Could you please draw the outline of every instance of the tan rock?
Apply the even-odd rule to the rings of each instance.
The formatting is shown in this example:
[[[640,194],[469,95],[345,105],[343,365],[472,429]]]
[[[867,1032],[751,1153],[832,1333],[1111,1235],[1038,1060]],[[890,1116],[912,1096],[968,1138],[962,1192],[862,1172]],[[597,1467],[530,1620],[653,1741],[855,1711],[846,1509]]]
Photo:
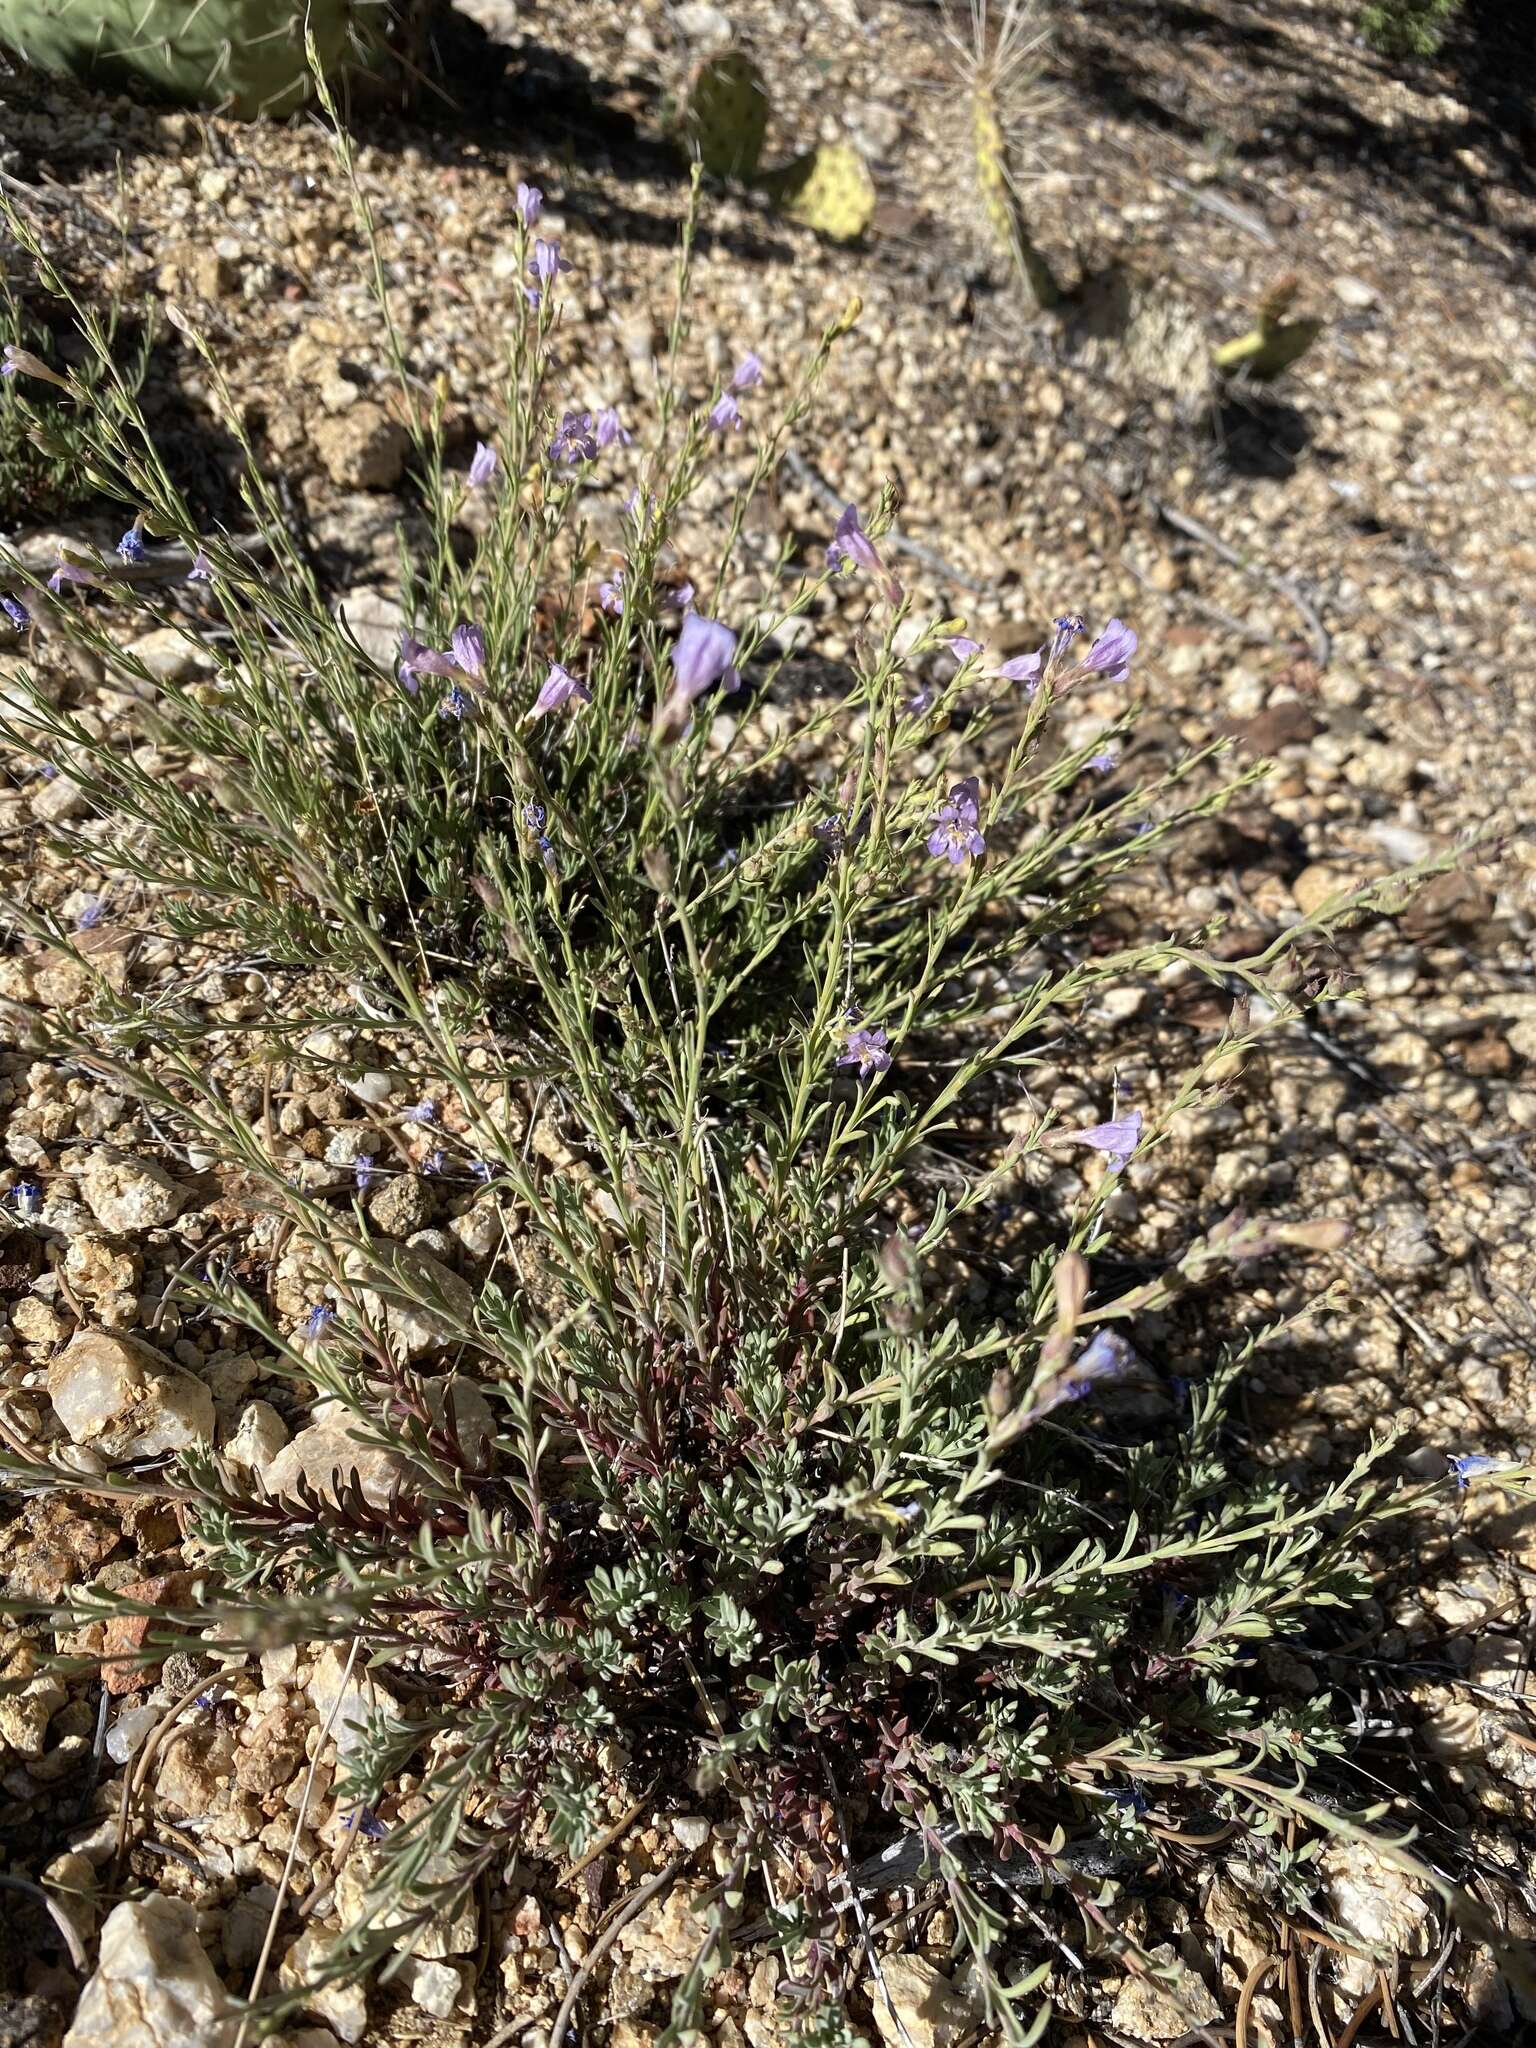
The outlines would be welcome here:
[[[975,2031],[985,2010],[978,1993],[959,1986],[930,1962],[918,1956],[885,1957],[867,1982],[866,1989],[881,2038],[893,2048],[952,2048]]]
[[[198,1940],[196,1914],[186,1903],[151,1893],[146,1899],[122,1902],[113,1909],[103,1926],[97,1968],[84,1988],[63,2048],[227,2048],[236,2031],[227,1996]]]
[[[213,1399],[207,1387],[145,1343],[130,1337],[89,1329],[80,1331],[48,1366],[48,1392],[57,1416],[75,1444],[87,1445],[109,1461],[156,1456],[211,1440],[214,1421]]]
[[[1221,2007],[1199,1976],[1186,1967],[1172,1984],[1144,1975],[1127,1975],[1117,1993],[1111,2014],[1115,2027],[1142,2040],[1161,2041],[1177,2040],[1195,2028],[1213,2025],[1222,2018]],[[1178,1960],[1172,1945],[1166,1944],[1148,1951],[1155,1962],[1174,1967]]]
[[[388,489],[401,479],[411,444],[405,429],[372,400],[362,399],[345,410],[315,422],[311,438],[316,453],[333,482],[346,491]]]

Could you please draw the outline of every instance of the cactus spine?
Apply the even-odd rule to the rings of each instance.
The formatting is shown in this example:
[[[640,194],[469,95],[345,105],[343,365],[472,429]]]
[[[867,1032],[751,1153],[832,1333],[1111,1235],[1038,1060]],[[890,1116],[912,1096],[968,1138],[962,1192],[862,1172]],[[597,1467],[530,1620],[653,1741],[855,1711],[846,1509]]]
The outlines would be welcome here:
[[[1010,257],[1035,308],[1046,309],[1059,303],[1063,294],[1051,267],[1033,240],[1019,195],[1017,179],[1005,130],[998,117],[993,81],[978,68],[971,85],[976,176],[981,199],[994,233]]]

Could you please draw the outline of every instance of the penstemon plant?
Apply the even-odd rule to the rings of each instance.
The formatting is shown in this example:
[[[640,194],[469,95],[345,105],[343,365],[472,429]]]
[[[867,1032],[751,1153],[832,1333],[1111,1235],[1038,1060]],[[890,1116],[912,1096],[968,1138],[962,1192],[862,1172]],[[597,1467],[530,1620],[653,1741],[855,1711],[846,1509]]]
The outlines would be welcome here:
[[[774,472],[857,305],[812,346],[769,427],[755,353],[719,388],[687,395],[691,209],[649,443],[560,394],[561,252],[528,186],[517,201],[527,307],[511,338],[503,431],[457,479],[390,324],[429,537],[402,550],[400,658],[383,665],[327,606],[248,440],[242,486],[261,550],[198,529],[91,314],[80,319],[113,402],[90,410],[92,480],[137,510],[114,561],[67,557],[49,581],[73,633],[138,681],[147,756],[36,693],[7,742],[48,757],[119,830],[88,850],[159,931],[265,976],[261,1012],[213,1026],[177,993],[118,988],[56,919],[16,914],[89,978],[80,1013],[26,1020],[58,1053],[128,1085],[166,1127],[238,1172],[260,1229],[313,1277],[299,1313],[215,1270],[181,1280],[187,1296],[261,1340],[270,1370],[326,1404],[263,1479],[207,1444],[162,1473],[106,1468],[89,1485],[178,1502],[197,1584],[173,1607],[81,1591],[51,1617],[60,1628],[129,1611],[152,1619],[145,1656],[178,1645],[229,1663],[278,1644],[339,1644],[409,1696],[357,1732],[338,1799],[369,1822],[361,1900],[311,1981],[397,1967],[415,1935],[530,1840],[575,1859],[603,1832],[613,1781],[709,1798],[730,1830],[663,2043],[695,2038],[710,1981],[739,1943],[766,1943],[809,2035],[845,2039],[872,1953],[865,1896],[927,1878],[945,1889],[994,2029],[1022,2044],[1044,2023],[1020,1897],[1053,1882],[1133,1967],[1152,1967],[1114,1923],[1115,1884],[1186,1833],[1237,1837],[1259,1856],[1288,1822],[1333,1832],[1357,1825],[1317,1776],[1344,1746],[1326,1699],[1276,1699],[1248,1659],[1253,1645],[1366,1592],[1360,1533],[1423,1499],[1376,1476],[1382,1443],[1314,1498],[1232,1471],[1224,1402],[1267,1328],[1212,1358],[1176,1423],[1128,1426],[1116,1395],[1158,1377],[1129,1341],[1132,1317],[1266,1260],[1331,1249],[1344,1233],[1332,1219],[1224,1219],[1128,1295],[1094,1289],[1111,1194],[1265,1034],[1295,1019],[1308,943],[1403,890],[1401,878],[1335,901],[1244,962],[1169,940],[1098,951],[1076,942],[1127,876],[1252,780],[1214,781],[1209,750],[1118,796],[1102,781],[1125,721],[1077,748],[1060,744],[1053,713],[1072,689],[1129,675],[1136,635],[1062,617],[1037,653],[993,670],[961,621],[924,618],[881,551],[893,508],[847,513],[775,612],[735,626],[716,616],[751,494]],[[1054,1020],[1104,986],[1178,962],[1236,994],[1230,1024],[1170,1096],[1064,1132],[1042,1118],[1002,1149],[962,1129],[1020,1094]],[[986,1305],[941,1305],[951,1249],[1032,1166],[1054,1156],[1099,1163],[1021,1281]],[[269,1112],[296,1073],[342,1078],[368,1063],[400,1083],[372,1149],[319,1158]],[[869,602],[842,694],[802,700],[783,640],[846,577]],[[724,434],[759,433],[700,590],[672,576],[673,535]],[[455,1215],[482,1204],[497,1226],[466,1285],[445,1232],[381,1228],[377,1198],[402,1176]],[[93,608],[96,585],[193,642],[211,670],[190,683],[152,675]],[[627,495],[622,561],[604,560],[582,518],[594,488]],[[78,1486],[66,1459],[11,1451],[14,1484]],[[302,1997],[257,1976],[245,2022],[268,2028]],[[460,548],[465,494],[490,499],[482,540]],[[175,314],[242,435],[212,350]],[[143,570],[179,560],[191,589],[172,595]]]

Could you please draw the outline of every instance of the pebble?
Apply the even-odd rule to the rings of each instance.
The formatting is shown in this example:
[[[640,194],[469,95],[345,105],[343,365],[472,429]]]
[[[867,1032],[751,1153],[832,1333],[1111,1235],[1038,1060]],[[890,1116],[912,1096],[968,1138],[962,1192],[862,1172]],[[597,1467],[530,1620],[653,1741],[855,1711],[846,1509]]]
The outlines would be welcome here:
[[[62,2048],[207,2048],[224,2037],[230,2002],[198,1937],[196,1912],[182,1900],[158,1894],[117,1904],[103,1924],[96,1969],[85,1985]]]
[[[208,1387],[140,1340],[97,1330],[81,1330],[48,1366],[48,1391],[54,1410],[73,1442],[113,1462],[160,1455],[211,1440],[214,1426],[214,1403]]]
[[[113,1148],[101,1147],[90,1154],[79,1174],[80,1192],[98,1223],[113,1235],[135,1235],[172,1221],[188,1200],[188,1194],[155,1161],[132,1156]]]

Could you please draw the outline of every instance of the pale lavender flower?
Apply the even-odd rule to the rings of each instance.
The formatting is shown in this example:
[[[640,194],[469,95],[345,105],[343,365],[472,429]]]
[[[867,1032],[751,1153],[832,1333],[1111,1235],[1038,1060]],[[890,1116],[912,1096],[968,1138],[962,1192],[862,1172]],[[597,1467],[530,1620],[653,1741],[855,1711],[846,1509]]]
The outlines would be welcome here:
[[[1127,1340],[1114,1331],[1106,1329],[1094,1334],[1064,1376],[1062,1387],[1066,1399],[1080,1399],[1095,1383],[1122,1376],[1136,1361],[1136,1354]]]
[[[617,443],[628,447],[632,442],[633,436],[623,425],[617,409],[610,406],[601,409],[596,417],[595,436],[597,448],[602,449]]]
[[[64,389],[69,389],[68,381],[53,370],[32,352],[12,343],[6,343],[0,353],[0,376],[13,377],[22,374],[39,377]]]
[[[728,693],[740,687],[740,677],[733,664],[738,636],[726,626],[692,610],[684,615],[681,629],[670,653],[674,672],[673,701],[685,709],[718,680]]]
[[[707,425],[711,431],[723,434],[728,430],[740,430],[743,425],[743,416],[735,397],[728,390],[718,398],[708,415]]]
[[[499,457],[494,446],[478,440],[468,470],[467,482],[469,489],[479,489],[489,484],[496,475],[499,465]]]
[[[591,702],[591,692],[587,685],[558,662],[554,662],[546,679],[528,712],[529,718],[537,718],[565,704],[573,697],[582,702]]]
[[[356,1188],[360,1194],[368,1191],[374,1179],[374,1158],[372,1154],[362,1153],[357,1156],[353,1165],[353,1175]]]
[[[1118,683],[1129,679],[1130,664],[1138,645],[1138,635],[1117,618],[1111,620],[1092,645],[1082,664],[1083,669],[1097,674],[1110,683]]]
[[[1455,1479],[1458,1490],[1464,1491],[1472,1478],[1507,1469],[1508,1461],[1488,1454],[1447,1455],[1450,1472]]]
[[[598,444],[593,432],[591,413],[568,410],[564,415],[548,448],[548,459],[557,466],[569,466],[595,458]]]
[[[1106,748],[1091,756],[1087,764],[1089,768],[1102,775],[1106,775],[1113,771],[1118,764],[1118,758],[1113,749]]]
[[[398,670],[400,679],[412,696],[418,692],[420,676],[431,675],[451,680],[458,672],[457,664],[448,654],[432,649],[406,630],[402,634]]]
[[[932,706],[935,700],[935,691],[925,683],[918,686],[907,700],[904,707],[905,714],[910,717],[918,717],[924,715]]]
[[[763,372],[762,363],[755,351],[749,350],[734,369],[726,387],[728,393],[740,393],[748,390],[760,383]]]
[[[492,1180],[496,1169],[491,1163],[482,1159],[477,1159],[469,1162],[469,1171],[472,1177],[483,1184],[487,1184]]]
[[[1062,1141],[1084,1144],[1105,1154],[1109,1172],[1119,1171],[1130,1161],[1140,1141],[1143,1124],[1142,1112],[1134,1110],[1118,1118],[1091,1126],[1058,1133]]]
[[[544,201],[542,191],[536,186],[519,181],[516,188],[516,205],[519,218],[524,227],[531,228],[537,221],[542,211]]]
[[[440,704],[439,713],[440,717],[449,717],[461,722],[474,711],[474,699],[457,683],[453,683]]]
[[[523,823],[535,835],[542,834],[547,823],[547,814],[546,807],[536,800],[530,800],[525,803],[523,810]]]
[[[142,534],[142,520],[136,520],[132,526],[122,534],[116,546],[116,553],[125,564],[136,565],[144,562],[146,555]]]
[[[62,557],[48,580],[48,590],[59,595],[67,584],[72,584],[99,588],[104,587],[102,579],[93,572]]]
[[[1033,695],[1039,685],[1045,654],[1043,649],[1034,653],[1017,656],[1004,663],[995,673],[999,679],[1023,684],[1026,695]]]
[[[846,1034],[845,1048],[836,1061],[838,1067],[857,1067],[860,1081],[866,1081],[871,1075],[885,1073],[892,1065],[892,1055],[888,1048],[888,1036],[882,1027],[862,1025],[853,1026]]]
[[[483,634],[478,625],[461,621],[453,630],[451,637],[452,656],[459,669],[476,680],[484,680],[487,650]]]
[[[430,1125],[436,1120],[436,1104],[428,1098],[423,1100],[406,1108],[403,1113],[404,1121],[421,1125]]]
[[[538,279],[538,285],[524,288],[530,305],[536,308],[541,304],[543,293],[558,275],[571,267],[563,261],[559,241],[538,239],[534,244],[533,254],[528,267],[530,274]]]
[[[26,630],[31,625],[31,614],[25,605],[11,594],[0,594],[0,610],[18,632]]]
[[[336,1310],[327,1304],[321,1303],[311,1307],[306,1318],[305,1333],[308,1338],[317,1341],[323,1339],[336,1316]]]
[[[693,606],[696,594],[695,587],[691,581],[686,580],[675,588],[662,600],[670,607],[685,613]]]
[[[422,1163],[423,1171],[429,1175],[437,1175],[445,1171],[448,1163],[448,1155],[443,1147],[439,1146],[432,1149],[425,1157]]]
[[[957,635],[948,638],[945,644],[958,661],[964,662],[983,651],[982,643],[967,635]]]
[[[598,599],[600,608],[614,617],[621,617],[624,611],[623,572],[622,568],[615,570],[610,578],[601,582],[598,587]]]
[[[198,548],[187,574],[186,581],[192,583],[211,582],[213,578],[213,568],[209,558],[203,548]]]
[[[99,926],[105,913],[105,904],[99,896],[91,895],[86,900],[76,920],[77,929],[84,931],[94,930]]]
[[[952,865],[960,865],[969,857],[978,857],[985,852],[985,840],[979,829],[979,785],[976,777],[967,777],[953,785],[945,802],[938,807],[934,815],[934,828],[927,841],[928,852],[933,856],[947,859]]]
[[[898,581],[886,573],[883,562],[872,540],[861,524],[856,507],[849,503],[838,519],[827,552],[827,565],[835,574],[844,575],[855,564],[882,578],[888,595],[893,603],[899,602],[902,594]]]

